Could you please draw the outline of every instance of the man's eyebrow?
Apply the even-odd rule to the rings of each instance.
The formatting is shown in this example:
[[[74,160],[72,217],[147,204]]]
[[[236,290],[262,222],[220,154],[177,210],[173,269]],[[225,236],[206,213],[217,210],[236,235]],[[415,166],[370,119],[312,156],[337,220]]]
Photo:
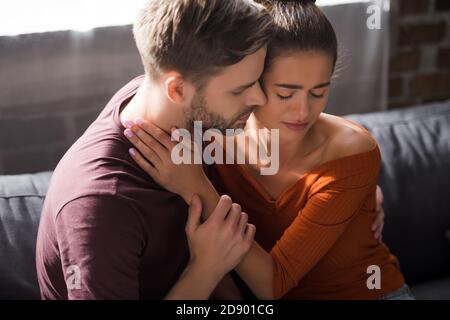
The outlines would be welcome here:
[[[242,85],[238,87],[231,91],[235,92],[242,91],[251,87],[259,80],[255,80],[257,81],[254,81],[250,83]]]
[[[275,86],[280,87],[286,88],[289,89],[303,89],[303,85],[291,84],[279,83],[281,84],[275,84]],[[317,89],[325,87],[330,85],[330,82],[325,82],[327,83],[322,83],[315,86],[311,89]]]

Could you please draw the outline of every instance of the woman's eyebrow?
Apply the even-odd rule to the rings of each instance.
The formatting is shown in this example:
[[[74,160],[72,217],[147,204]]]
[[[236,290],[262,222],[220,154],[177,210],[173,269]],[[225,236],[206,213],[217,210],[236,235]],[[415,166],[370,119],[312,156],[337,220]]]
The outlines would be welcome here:
[[[294,84],[286,84],[283,83],[279,84],[275,84],[275,86],[280,87],[286,88],[289,89],[303,89],[303,86]]]
[[[279,83],[281,84],[275,84],[275,86],[280,87],[286,88],[289,89],[303,89],[303,85],[291,84]],[[325,82],[327,83],[322,83],[315,86],[311,89],[317,89],[325,87],[330,85],[330,82]]]
[[[313,89],[317,89],[325,87],[330,85],[330,82],[326,82],[326,83],[319,84],[313,87]]]

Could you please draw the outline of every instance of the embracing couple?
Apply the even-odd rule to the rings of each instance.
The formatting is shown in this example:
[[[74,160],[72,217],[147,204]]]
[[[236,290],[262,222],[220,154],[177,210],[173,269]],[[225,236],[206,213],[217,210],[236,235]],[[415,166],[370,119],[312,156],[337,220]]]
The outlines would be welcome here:
[[[413,299],[401,273],[398,261],[381,239],[384,218],[381,190],[376,186],[382,157],[377,143],[364,128],[347,120],[324,113],[337,58],[337,41],[333,27],[314,1],[190,0],[150,0],[140,12],[132,30],[146,73],[127,84],[116,93],[98,117],[62,158],[54,172],[41,216],[36,252],[38,280],[43,299],[233,299],[252,297],[268,299]],[[275,175],[260,175],[260,169],[266,165],[257,161],[209,165],[175,164],[171,156],[176,143],[170,136],[179,129],[193,131],[195,121],[201,121],[204,128],[213,128],[220,132],[241,128],[250,144],[241,150],[246,159],[254,150],[257,130],[278,130],[278,138],[262,148],[278,142],[279,167]],[[238,134],[225,141],[240,139]]]

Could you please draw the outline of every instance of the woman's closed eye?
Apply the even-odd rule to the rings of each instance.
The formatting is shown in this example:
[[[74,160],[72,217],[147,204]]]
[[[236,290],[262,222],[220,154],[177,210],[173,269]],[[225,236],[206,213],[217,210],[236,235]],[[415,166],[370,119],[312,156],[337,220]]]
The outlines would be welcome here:
[[[311,89],[308,94],[314,98],[323,98],[325,95],[328,89],[329,88],[323,87],[325,88],[321,88]],[[295,90],[291,92],[288,92],[276,93],[277,97],[282,100],[287,100],[293,97],[296,91]]]
[[[293,98],[291,97],[295,94],[293,93],[289,95],[282,95],[277,93],[278,98],[282,99],[283,100],[287,100],[291,98]]]
[[[282,100],[287,100],[293,97],[296,91],[296,90],[283,89],[283,90],[276,92],[277,97]]]
[[[323,98],[325,96],[326,90],[322,90],[324,89],[320,90],[310,91],[310,95],[315,98]]]

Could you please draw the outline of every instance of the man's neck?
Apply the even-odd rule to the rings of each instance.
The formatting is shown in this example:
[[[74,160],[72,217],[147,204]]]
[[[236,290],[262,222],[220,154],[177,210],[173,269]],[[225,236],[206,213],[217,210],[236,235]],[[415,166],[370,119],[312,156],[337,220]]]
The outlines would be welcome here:
[[[160,92],[160,88],[153,84],[146,78],[144,80],[133,97],[120,113],[120,120],[123,125],[126,126],[125,122],[130,121],[134,122],[138,118],[150,121],[154,124],[168,133],[170,133],[173,126],[178,126],[182,123],[181,119],[177,118],[177,113],[173,111],[175,107],[171,105],[164,99],[164,95]]]

